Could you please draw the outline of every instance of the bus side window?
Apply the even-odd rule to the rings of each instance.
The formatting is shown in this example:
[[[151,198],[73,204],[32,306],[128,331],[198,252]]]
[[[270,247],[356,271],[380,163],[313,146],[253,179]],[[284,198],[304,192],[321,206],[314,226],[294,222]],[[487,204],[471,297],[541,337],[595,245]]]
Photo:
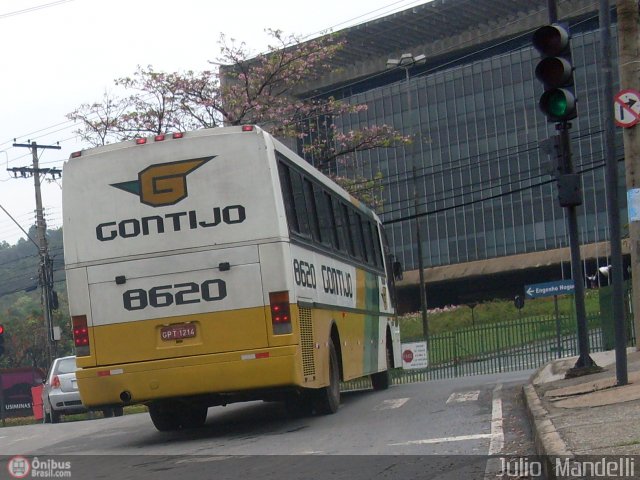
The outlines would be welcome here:
[[[364,248],[364,240],[362,234],[362,228],[360,216],[354,209],[350,209],[348,213],[349,215],[349,220],[351,236],[352,236],[355,253],[355,257],[359,259],[364,259],[366,262],[366,252]]]
[[[318,217],[320,230],[320,241],[325,245],[338,249],[337,234],[335,227],[335,222],[331,206],[331,198],[329,194],[320,187],[314,184],[314,191]]]
[[[372,222],[365,218],[361,216],[361,223],[366,251],[366,259],[369,264],[373,266],[377,266],[377,258],[374,246],[376,242],[376,236],[374,236],[374,231],[372,228]]]
[[[374,248],[375,262],[376,267],[383,268],[382,251],[380,241],[380,236],[378,233],[378,228],[376,224],[372,222],[369,222],[369,225]]]
[[[383,252],[385,256],[386,264],[386,271],[387,283],[390,295],[392,307],[396,305],[396,288],[395,284],[397,269],[401,271],[401,264],[396,260],[394,255],[390,251],[387,238],[386,233],[383,229],[380,229],[383,246]]]
[[[340,202],[334,197],[330,197],[331,199],[332,212],[335,226],[335,234],[337,241],[337,246],[339,250],[343,253],[348,254],[347,237],[345,232],[346,228]]]
[[[293,198],[297,220],[299,228],[298,233],[303,236],[311,238],[308,213],[306,211],[306,203],[305,199],[302,175],[300,173],[290,169],[290,175],[292,188]]]
[[[320,227],[314,194],[314,188],[312,182],[307,178],[303,178],[303,185],[306,209],[307,216],[312,236],[314,240],[320,243],[321,239]]]
[[[285,211],[289,227],[290,230],[294,232],[300,232],[295,207],[290,175],[290,170],[288,166],[281,162],[278,162],[278,168]]]
[[[353,234],[354,228],[352,228],[349,208],[345,204],[341,204],[343,228],[343,233],[344,231],[347,246],[348,254],[356,258],[360,258],[360,254],[356,250],[356,244],[354,241],[354,236]]]

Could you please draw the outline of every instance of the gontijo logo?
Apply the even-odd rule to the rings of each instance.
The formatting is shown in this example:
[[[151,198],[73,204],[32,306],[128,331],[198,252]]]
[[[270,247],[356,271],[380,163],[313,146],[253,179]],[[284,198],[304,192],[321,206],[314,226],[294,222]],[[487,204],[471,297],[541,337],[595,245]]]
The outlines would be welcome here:
[[[186,176],[215,157],[211,157],[178,161],[169,163],[152,165],[139,172],[137,180],[111,184],[114,187],[139,196],[141,203],[154,207],[158,207],[176,204],[188,196]]]

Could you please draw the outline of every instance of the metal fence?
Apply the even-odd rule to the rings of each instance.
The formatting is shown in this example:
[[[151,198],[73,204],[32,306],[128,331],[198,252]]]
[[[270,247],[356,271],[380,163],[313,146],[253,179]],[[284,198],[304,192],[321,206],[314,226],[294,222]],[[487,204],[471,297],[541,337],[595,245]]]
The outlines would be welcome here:
[[[428,344],[429,368],[419,370],[408,370],[396,369],[392,371],[393,384],[402,384],[436,379],[522,370],[536,368],[554,359],[578,355],[577,329],[575,316],[538,316],[518,319],[510,321],[476,326],[430,336]],[[612,327],[607,320],[607,316],[599,313],[587,317],[590,348],[593,352],[611,349],[609,333]],[[349,390],[369,388],[371,383],[365,378],[343,383],[343,390]],[[633,323],[628,315],[627,326],[628,345],[635,344],[635,333],[633,329]]]

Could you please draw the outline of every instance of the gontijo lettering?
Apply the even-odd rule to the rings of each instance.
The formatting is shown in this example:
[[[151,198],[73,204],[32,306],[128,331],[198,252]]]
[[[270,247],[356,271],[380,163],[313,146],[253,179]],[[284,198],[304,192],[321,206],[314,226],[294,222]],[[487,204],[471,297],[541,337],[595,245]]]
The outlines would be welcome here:
[[[353,298],[353,284],[351,274],[330,266],[322,265],[320,267],[323,291],[326,293],[349,298]],[[300,260],[294,259],[293,263],[294,269],[294,277],[296,284],[303,287],[317,289],[316,269],[313,263]]]
[[[178,232],[182,230],[215,227],[221,224],[229,225],[243,223],[246,219],[245,207],[241,205],[231,205],[224,207],[212,207],[212,215],[204,219],[198,216],[197,212],[194,210],[157,215],[143,217],[139,219],[134,218],[104,222],[96,226],[96,238],[101,241],[109,241],[119,238],[129,238],[154,234],[162,234],[167,231]]]

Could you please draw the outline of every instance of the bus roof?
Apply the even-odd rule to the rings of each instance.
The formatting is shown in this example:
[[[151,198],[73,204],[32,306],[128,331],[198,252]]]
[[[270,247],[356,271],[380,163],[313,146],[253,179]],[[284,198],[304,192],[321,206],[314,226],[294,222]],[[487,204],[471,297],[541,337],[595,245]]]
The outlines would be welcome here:
[[[255,125],[244,125],[240,126],[234,126],[203,129],[185,132],[177,132],[145,137],[138,137],[120,142],[86,149],[72,153],[68,162],[74,162],[80,158],[133,147],[150,143],[191,138],[246,133],[253,133],[261,135],[272,142],[275,149],[279,151],[299,167],[361,210],[374,218],[376,222],[381,223],[378,215],[370,208],[343,188],[266,131]]]

